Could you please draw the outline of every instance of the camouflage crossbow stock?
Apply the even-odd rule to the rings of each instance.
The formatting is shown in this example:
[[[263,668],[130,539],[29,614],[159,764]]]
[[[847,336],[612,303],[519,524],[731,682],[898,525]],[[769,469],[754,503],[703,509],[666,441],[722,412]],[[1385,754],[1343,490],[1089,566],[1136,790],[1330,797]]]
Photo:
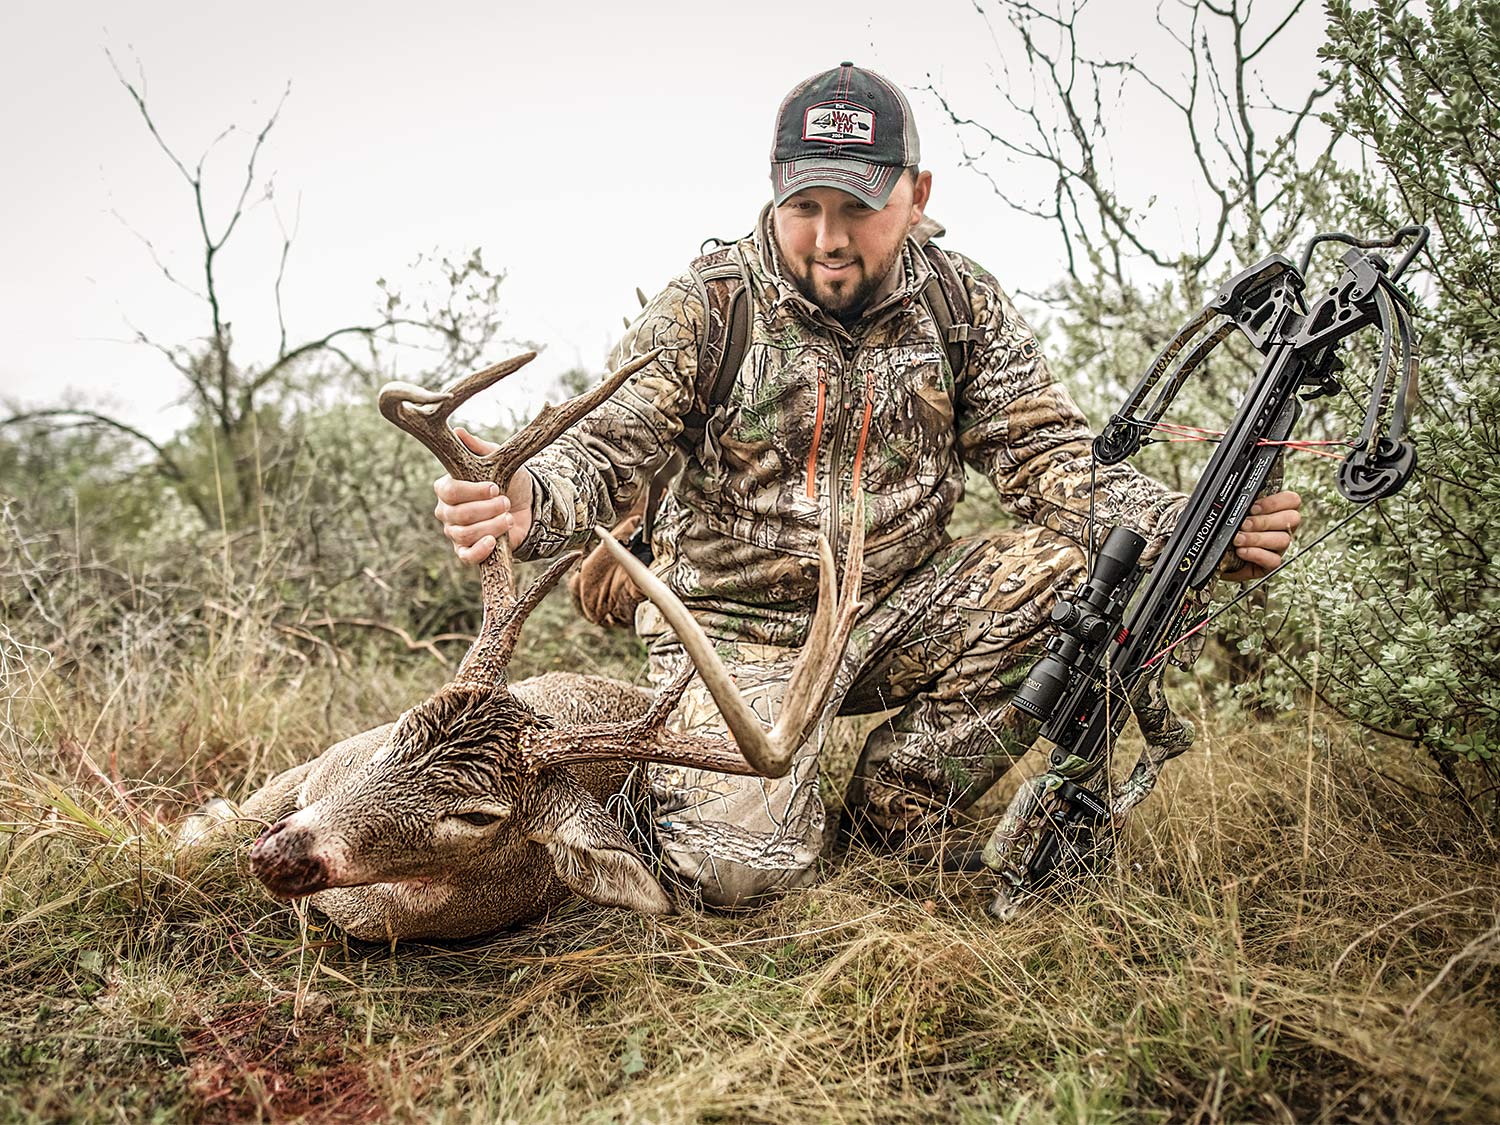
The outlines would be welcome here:
[[[1018,707],[1043,723],[1040,734],[1053,744],[1046,771],[1023,784],[981,858],[1001,874],[1001,886],[990,912],[1001,918],[1013,917],[1020,897],[1055,880],[1098,871],[1108,862],[1118,825],[1153,788],[1164,762],[1189,748],[1193,729],[1171,713],[1161,684],[1167,657],[1187,668],[1201,647],[1208,603],[1221,563],[1254,499],[1272,478],[1304,401],[1341,392],[1339,342],[1365,327],[1378,325],[1384,343],[1361,428],[1338,471],[1338,488],[1361,506],[1399,491],[1415,469],[1415,449],[1404,435],[1418,380],[1409,301],[1395,284],[1427,241],[1428,228],[1408,225],[1385,240],[1364,240],[1336,232],[1313,237],[1297,265],[1278,253],[1239,274],[1167,344],[1094,442],[1093,455],[1102,464],[1120,463],[1158,436],[1186,430],[1163,421],[1164,412],[1203,360],[1237,329],[1265,356],[1261,367],[1184,508],[1174,532],[1152,567],[1137,565],[1146,541],[1123,526],[1110,531],[1077,592],[1059,599],[1050,615],[1056,630],[1014,700]],[[1147,745],[1128,777],[1111,792],[1108,766],[1114,741],[1129,714],[1135,713]],[[1342,275],[1321,297],[1305,294],[1305,277],[1315,246],[1327,242],[1345,244]],[[1372,249],[1408,247],[1394,269]]]

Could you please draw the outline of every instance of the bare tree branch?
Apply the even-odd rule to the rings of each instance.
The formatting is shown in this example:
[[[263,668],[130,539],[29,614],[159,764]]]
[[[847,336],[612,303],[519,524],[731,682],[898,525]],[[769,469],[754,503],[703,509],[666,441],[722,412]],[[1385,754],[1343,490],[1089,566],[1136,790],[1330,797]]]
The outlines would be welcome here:
[[[390,366],[391,348],[423,349],[421,380],[449,379],[457,367],[472,367],[498,332],[497,291],[503,275],[486,269],[477,250],[464,257],[419,256],[414,265],[441,270],[436,297],[424,290],[409,302],[383,280],[377,283],[383,300],[369,319],[309,334],[298,342],[285,301],[292,251],[300,221],[300,199],[289,228],[275,204],[274,181],[262,173],[270,138],[291,93],[289,84],[243,148],[243,164],[231,175],[223,176],[211,157],[240,131],[233,125],[220,131],[192,164],[168,140],[153,114],[144,73],[128,78],[111,52],[105,52],[114,75],[132,102],[152,140],[191,192],[195,248],[203,286],[190,285],[155,241],[115,215],[145,249],[156,271],[170,284],[203,302],[204,333],[183,343],[164,343],[131,323],[134,341],[155,350],[182,382],[181,398],[205,430],[186,439],[192,455],[161,443],[103,411],[59,408],[21,413],[1,424],[62,419],[113,428],[141,442],[155,457],[157,466],[191,505],[206,516],[221,511],[227,524],[259,517],[262,490],[286,478],[300,441],[292,415],[307,401],[324,401],[327,380],[314,387],[309,379],[314,372],[371,384]],[[246,215],[262,202],[270,202],[280,236],[275,274],[267,286],[276,324],[274,354],[263,362],[247,361],[237,352],[233,321],[224,302],[222,255],[233,237],[244,237]],[[199,471],[199,453],[205,454],[211,474]]]
[[[1262,31],[1253,4],[1242,0],[1163,0],[1155,7],[1154,23],[1178,50],[1182,66],[1176,75],[1129,57],[1094,57],[1083,46],[1088,4],[1064,0],[998,0],[995,5],[975,6],[993,35],[1007,25],[1018,49],[1001,47],[1001,55],[1023,56],[1033,95],[1026,101],[1010,77],[996,88],[1002,109],[1016,124],[986,125],[933,90],[959,135],[983,138],[981,151],[964,150],[968,162],[981,169],[988,151],[1043,164],[1054,179],[1050,206],[999,194],[1007,206],[1056,226],[1074,279],[1084,262],[1099,262],[1111,281],[1122,284],[1132,259],[1187,277],[1194,277],[1220,259],[1233,234],[1239,254],[1262,251],[1269,237],[1282,234],[1299,205],[1284,180],[1272,174],[1295,153],[1304,127],[1330,90],[1320,85],[1288,110],[1268,99],[1254,61],[1284,39],[1306,0],[1297,0]],[[1153,237],[1141,221],[1147,209],[1130,203],[1115,183],[1107,148],[1111,106],[1126,103],[1132,89],[1141,89],[1170,110],[1181,127],[1182,148],[1197,170],[1197,183],[1211,193],[1213,205],[1195,245],[1180,247]]]

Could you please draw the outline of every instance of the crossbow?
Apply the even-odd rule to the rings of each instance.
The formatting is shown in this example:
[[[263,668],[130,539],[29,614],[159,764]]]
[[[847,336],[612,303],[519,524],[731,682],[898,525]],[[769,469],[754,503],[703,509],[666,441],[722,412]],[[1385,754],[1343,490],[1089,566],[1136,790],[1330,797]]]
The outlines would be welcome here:
[[[1057,880],[1099,871],[1107,863],[1119,824],[1153,789],[1163,764],[1192,745],[1192,727],[1172,714],[1161,683],[1167,660],[1187,668],[1201,649],[1213,585],[1253,502],[1271,482],[1289,438],[1305,401],[1341,392],[1339,344],[1365,327],[1378,326],[1383,344],[1362,425],[1338,471],[1338,490],[1361,506],[1397,492],[1413,474],[1415,447],[1405,436],[1408,412],[1416,398],[1417,368],[1409,300],[1395,285],[1430,236],[1427,227],[1408,225],[1382,241],[1329,232],[1310,239],[1298,264],[1277,253],[1238,274],[1167,343],[1093,443],[1093,458],[1106,466],[1124,461],[1149,442],[1187,429],[1162,421],[1165,412],[1185,383],[1219,345],[1239,330],[1264,359],[1154,564],[1139,565],[1146,540],[1124,526],[1110,530],[1076,593],[1058,599],[1050,613],[1055,632],[1014,698],[1015,706],[1042,723],[1040,734],[1052,744],[1045,771],[1023,784],[982,857],[1002,878],[991,913],[1012,917],[1021,896]],[[1133,712],[1147,744],[1125,782],[1111,788],[1108,767],[1115,738]],[[1344,243],[1343,271],[1326,293],[1308,294],[1306,276],[1316,245]],[[1406,247],[1394,269],[1374,249]]]

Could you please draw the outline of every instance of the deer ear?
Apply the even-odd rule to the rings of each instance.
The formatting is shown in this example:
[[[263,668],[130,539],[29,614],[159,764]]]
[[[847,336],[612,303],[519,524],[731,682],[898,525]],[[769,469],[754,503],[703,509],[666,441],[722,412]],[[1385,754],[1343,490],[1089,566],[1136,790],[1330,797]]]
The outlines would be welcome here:
[[[578,895],[601,905],[616,906],[644,914],[673,914],[676,909],[615,820],[572,776],[558,769],[539,788],[527,835],[550,851],[558,876]]]

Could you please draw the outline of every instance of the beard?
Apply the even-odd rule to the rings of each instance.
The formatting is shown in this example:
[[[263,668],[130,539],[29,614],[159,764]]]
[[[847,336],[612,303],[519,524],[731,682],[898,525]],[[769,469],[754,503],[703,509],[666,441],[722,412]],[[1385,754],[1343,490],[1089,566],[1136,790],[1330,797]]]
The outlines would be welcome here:
[[[855,324],[868,308],[884,282],[896,265],[901,253],[901,247],[897,246],[887,259],[872,269],[863,268],[867,264],[856,258],[848,279],[815,280],[813,276],[814,259],[809,258],[796,262],[786,261],[787,270],[800,293],[846,328]]]

